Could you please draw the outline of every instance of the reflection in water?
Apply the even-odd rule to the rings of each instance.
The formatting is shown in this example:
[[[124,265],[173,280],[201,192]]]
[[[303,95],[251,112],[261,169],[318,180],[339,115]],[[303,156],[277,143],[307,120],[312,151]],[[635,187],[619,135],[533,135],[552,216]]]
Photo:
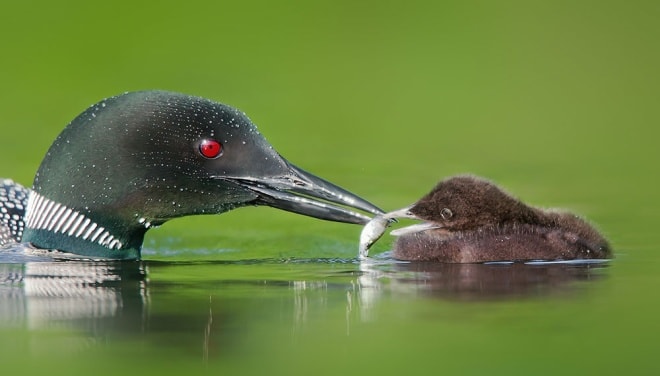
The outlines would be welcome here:
[[[208,363],[209,358],[209,354],[211,346],[212,325],[213,323],[213,310],[211,304],[209,304],[208,320],[204,331],[203,352],[203,360]],[[209,303],[211,303],[211,299],[209,296]]]
[[[588,260],[557,262],[466,264],[449,264],[426,262],[383,262],[367,260],[359,265],[362,274],[359,278],[362,295],[361,300],[368,305],[380,295],[386,280],[392,293],[422,293],[428,296],[457,300],[479,300],[510,299],[547,294],[570,290],[576,285],[572,282],[594,280],[603,276],[595,271],[609,265],[609,260]]]
[[[0,321],[3,326],[18,326],[33,329],[46,328],[59,325],[87,328],[96,334],[101,334],[108,329],[115,330],[112,318],[121,315],[132,319],[125,322],[140,325],[148,298],[145,280],[146,272],[143,264],[135,262],[107,262],[58,261],[54,262],[34,262],[23,264],[0,264]]]
[[[25,328],[29,330],[56,327],[79,330],[95,340],[118,334],[152,334],[159,344],[169,341],[178,346],[187,345],[193,353],[200,354],[204,360],[217,356],[221,349],[233,349],[255,319],[270,322],[281,316],[283,309],[293,315],[292,331],[294,336],[318,317],[335,314],[338,307],[345,316],[347,334],[351,332],[351,323],[376,320],[381,302],[409,302],[410,298],[452,301],[498,300],[545,296],[573,290],[583,281],[598,280],[608,263],[470,264],[405,263],[377,257],[359,263],[353,260],[286,260],[287,267],[297,271],[304,270],[310,277],[303,280],[282,280],[297,274],[282,275],[281,260],[194,263],[57,261],[17,263],[0,263],[0,328]],[[248,271],[258,266],[269,271],[271,280],[222,278],[227,271]],[[193,281],[181,282],[169,279],[183,271],[183,275],[198,272],[199,268],[213,268],[212,274]],[[172,274],[160,274],[160,281],[151,281],[146,277],[150,268],[154,270],[168,269]],[[265,309],[254,310],[255,302]],[[332,264],[331,273],[323,266]]]
[[[379,304],[383,299],[397,302],[414,297],[422,299],[440,299],[454,301],[496,301],[548,296],[576,291],[582,286],[580,282],[595,281],[604,278],[603,269],[609,266],[609,260],[585,260],[561,262],[497,263],[485,264],[454,264],[401,262],[386,258],[373,258],[360,261],[357,265],[358,273],[353,269],[344,271],[357,276],[341,286],[345,291],[346,319],[346,330],[349,335],[352,320],[366,322],[375,320]],[[292,284],[294,295],[294,321],[297,327],[303,327],[307,319],[325,308],[311,302],[310,297],[329,296],[330,279],[322,282],[297,281]],[[335,264],[338,260],[326,260]],[[300,263],[306,263],[306,260],[299,260]]]

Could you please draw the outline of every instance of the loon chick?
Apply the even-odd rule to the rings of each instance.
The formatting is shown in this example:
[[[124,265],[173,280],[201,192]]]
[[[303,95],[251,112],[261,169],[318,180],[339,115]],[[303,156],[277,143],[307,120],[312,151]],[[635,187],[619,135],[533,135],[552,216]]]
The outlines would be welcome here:
[[[403,260],[432,261],[451,263],[471,263],[497,261],[559,260],[611,258],[611,251],[607,241],[587,222],[572,213],[533,208],[514,198],[489,181],[471,176],[456,176],[440,182],[433,190],[410,207],[386,214],[385,218],[405,217],[422,220],[426,222],[392,231],[392,235],[398,236],[393,252],[394,258]]]
[[[375,214],[383,213],[380,209],[350,192],[292,165],[275,151],[245,114],[229,106],[198,97],[163,91],[145,91],[124,94],[100,101],[76,117],[60,134],[49,149],[38,170],[31,191],[7,179],[0,184],[0,245],[21,242],[43,249],[53,249],[85,256],[119,259],[139,259],[145,231],[176,217],[200,214],[218,214],[246,205],[265,205],[322,219],[348,223],[366,224],[370,217],[350,209],[356,209]]]

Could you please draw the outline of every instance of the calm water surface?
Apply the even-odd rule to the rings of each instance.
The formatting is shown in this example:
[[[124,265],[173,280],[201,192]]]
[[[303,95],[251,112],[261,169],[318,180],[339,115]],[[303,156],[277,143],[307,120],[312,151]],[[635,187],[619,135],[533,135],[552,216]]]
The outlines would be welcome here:
[[[478,264],[462,265],[396,262],[385,253],[361,263],[353,259],[270,259],[182,262],[152,261],[133,262],[45,261],[0,264],[0,344],[7,369],[40,369],[50,364],[54,371],[113,373],[141,368],[158,373],[204,370],[261,374],[333,374],[364,370],[386,373],[430,370],[435,368],[464,373],[516,371],[521,364],[551,373],[570,366],[575,373],[597,370],[608,371],[616,351],[602,343],[612,336],[613,313],[607,301],[616,291],[617,261],[580,263]],[[615,356],[636,358],[635,354],[621,352]],[[40,365],[25,364],[26,356]]]

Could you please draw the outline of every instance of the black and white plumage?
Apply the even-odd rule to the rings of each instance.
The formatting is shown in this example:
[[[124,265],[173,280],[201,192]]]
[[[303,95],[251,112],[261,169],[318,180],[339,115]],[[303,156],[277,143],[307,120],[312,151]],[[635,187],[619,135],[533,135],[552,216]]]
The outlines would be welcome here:
[[[24,218],[27,207],[28,197],[30,191],[26,188],[10,179],[3,179],[0,188],[0,246],[6,245],[19,242],[22,237],[25,226]]]

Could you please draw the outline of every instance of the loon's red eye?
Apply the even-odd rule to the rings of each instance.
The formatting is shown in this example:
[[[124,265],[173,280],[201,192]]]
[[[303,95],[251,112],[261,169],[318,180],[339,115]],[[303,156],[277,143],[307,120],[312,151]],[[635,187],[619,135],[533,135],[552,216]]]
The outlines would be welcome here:
[[[204,158],[213,159],[217,158],[222,155],[223,149],[222,144],[216,140],[212,139],[205,139],[200,142],[199,147],[199,151]]]

